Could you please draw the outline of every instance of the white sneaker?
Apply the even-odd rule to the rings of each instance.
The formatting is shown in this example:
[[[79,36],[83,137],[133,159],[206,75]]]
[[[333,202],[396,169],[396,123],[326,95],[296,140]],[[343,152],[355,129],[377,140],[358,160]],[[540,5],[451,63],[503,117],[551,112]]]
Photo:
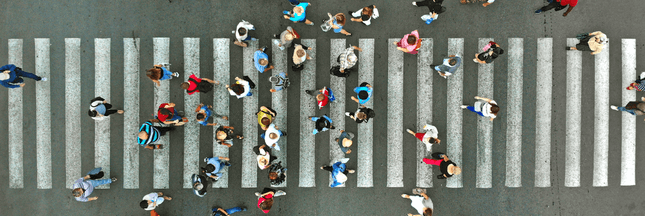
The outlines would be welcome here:
[[[417,6],[416,2],[412,2],[412,5]]]
[[[208,162],[208,159],[210,158],[206,157],[204,158],[204,162]]]
[[[40,81],[47,81],[48,79],[46,77],[42,77]]]
[[[262,195],[258,192],[255,192],[255,194],[258,198],[259,197]]]
[[[173,76],[178,77],[179,77],[179,73],[177,72],[173,72]]]
[[[465,109],[469,106],[466,105],[461,105],[460,108]]]
[[[617,108],[617,106],[613,105],[611,105],[610,108],[614,110],[619,111]]]
[[[350,112],[345,112],[345,115],[349,117],[350,116]]]

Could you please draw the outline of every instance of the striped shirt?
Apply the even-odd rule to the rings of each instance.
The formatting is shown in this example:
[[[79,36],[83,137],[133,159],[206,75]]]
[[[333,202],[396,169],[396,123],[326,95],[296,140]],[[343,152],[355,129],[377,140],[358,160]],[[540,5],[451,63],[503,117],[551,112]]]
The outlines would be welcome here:
[[[144,131],[148,134],[148,138],[144,140],[138,137],[137,140],[139,145],[144,145],[151,144],[155,142],[159,139],[159,136],[160,132],[154,127],[150,121],[147,121],[141,126],[139,132]]]

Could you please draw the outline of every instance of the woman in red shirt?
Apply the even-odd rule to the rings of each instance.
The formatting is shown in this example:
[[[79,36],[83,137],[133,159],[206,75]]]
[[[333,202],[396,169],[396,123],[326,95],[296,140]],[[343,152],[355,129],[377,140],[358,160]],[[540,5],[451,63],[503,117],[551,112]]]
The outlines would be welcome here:
[[[281,190],[275,191],[274,189],[268,188],[264,188],[263,193],[255,192],[255,195],[258,197],[258,201],[257,206],[265,213],[269,213],[270,210],[273,204],[273,198],[279,196],[286,195],[286,192],[285,192]]]
[[[177,126],[181,126],[188,122],[188,118],[180,116],[179,114],[174,107],[175,107],[175,103],[163,103],[158,107],[158,112],[156,117],[158,121],[164,124]]]

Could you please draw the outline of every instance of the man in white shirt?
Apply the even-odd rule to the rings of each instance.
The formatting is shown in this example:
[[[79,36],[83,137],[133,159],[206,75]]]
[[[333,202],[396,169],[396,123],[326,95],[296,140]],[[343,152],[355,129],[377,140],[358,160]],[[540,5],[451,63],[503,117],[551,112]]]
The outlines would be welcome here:
[[[416,137],[426,145],[427,151],[431,151],[431,147],[435,144],[438,144],[442,141],[437,138],[438,136],[438,131],[436,127],[432,125],[426,124],[423,128],[427,131],[424,133],[417,133],[410,129],[406,129],[407,132],[415,136]]]
[[[280,147],[276,144],[281,136],[286,136],[286,132],[279,131],[276,125],[274,124],[270,124],[265,133],[260,135],[262,139],[265,139],[265,144],[271,148],[274,148],[279,151],[280,151]]]

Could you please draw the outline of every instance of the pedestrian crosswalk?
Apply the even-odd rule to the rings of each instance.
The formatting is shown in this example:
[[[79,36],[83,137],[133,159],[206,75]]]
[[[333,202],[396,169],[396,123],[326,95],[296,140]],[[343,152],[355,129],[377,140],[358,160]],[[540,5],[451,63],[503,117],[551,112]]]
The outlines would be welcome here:
[[[379,79],[387,79],[387,86],[375,86],[374,97],[387,95],[386,106],[378,120],[386,126],[386,140],[375,140],[374,121],[357,125],[354,149],[357,160],[355,181],[357,187],[374,187],[381,184],[390,187],[409,187],[407,178],[415,178],[415,187],[438,187],[444,184],[435,180],[438,170],[418,161],[431,155],[419,141],[414,148],[404,147],[405,126],[404,119],[405,73],[411,73],[404,63],[405,58],[416,58],[416,131],[433,122],[433,117],[445,115],[447,127],[438,129],[450,159],[462,167],[463,173],[444,181],[447,188],[493,188],[495,182],[503,182],[505,187],[550,187],[561,182],[565,187],[581,187],[586,176],[581,174],[582,163],[592,163],[591,187],[609,187],[609,120],[618,116],[609,112],[609,93],[611,89],[621,88],[622,104],[636,100],[636,92],[624,90],[636,77],[636,39],[621,39],[622,86],[610,86],[609,45],[599,54],[586,59],[583,52],[566,51],[566,88],[566,92],[553,92],[553,54],[561,50],[553,48],[554,38],[542,38],[532,41],[522,38],[510,38],[496,41],[506,47],[505,61],[477,66],[475,70],[464,75],[463,65],[443,83],[432,83],[436,72],[430,66],[436,56],[459,55],[468,63],[470,55],[464,57],[464,51],[481,50],[492,38],[478,38],[476,47],[466,47],[465,38],[448,38],[447,53],[435,49],[439,40],[424,37],[418,55],[409,55],[397,50],[395,44],[399,39],[382,40],[367,38],[358,38],[358,83],[349,83],[347,79],[330,75],[330,83],[316,82],[316,72],[316,65],[322,64],[316,51],[323,43],[314,39],[304,39],[300,42],[310,48],[307,52],[312,59],[306,61],[300,76],[299,84],[275,93],[259,91],[260,86],[269,85],[262,77],[289,71],[291,63],[288,50],[281,50],[271,41],[249,41],[248,47],[238,48],[227,38],[212,38],[213,79],[225,85],[239,73],[249,77],[257,84],[252,96],[241,99],[231,98],[227,90],[220,86],[205,95],[212,95],[214,112],[225,117],[239,110],[230,110],[230,104],[242,104],[242,127],[234,130],[244,136],[244,140],[235,140],[231,149],[215,143],[216,134],[206,134],[194,120],[194,110],[200,102],[200,94],[183,95],[185,116],[191,121],[183,127],[183,143],[170,143],[170,135],[177,136],[182,133],[173,132],[161,137],[157,143],[164,145],[163,149],[142,152],[136,140],[139,125],[147,120],[139,101],[152,100],[155,112],[161,103],[170,102],[170,91],[184,91],[166,81],[157,86],[140,74],[150,66],[140,64],[142,58],[152,58],[153,64],[170,64],[170,43],[181,43],[183,47],[183,69],[169,65],[171,71],[181,71],[183,81],[191,75],[210,74],[200,69],[205,41],[199,38],[174,39],[158,37],[152,39],[152,53],[141,53],[140,38],[124,38],[120,41],[101,37],[85,43],[78,38],[66,38],[63,44],[52,43],[47,37],[34,39],[35,63],[23,62],[23,39],[8,39],[8,63],[32,69],[39,76],[50,77],[53,52],[64,52],[65,118],[65,186],[70,189],[74,181],[82,175],[81,164],[100,166],[108,177],[113,164],[123,164],[123,189],[137,189],[145,182],[152,182],[154,189],[169,189],[171,176],[181,175],[183,189],[192,187],[191,175],[199,171],[201,145],[212,146],[212,156],[229,157],[229,151],[241,152],[241,158],[231,158],[233,166],[227,169],[241,169],[241,188],[257,188],[259,178],[266,178],[263,171],[258,171],[254,146],[262,144],[255,114],[261,105],[271,106],[278,114],[273,122],[284,132],[300,131],[297,139],[279,139],[280,152],[274,149],[272,153],[287,167],[287,149],[296,149],[299,170],[288,170],[299,173],[276,187],[323,187],[315,184],[321,155],[329,154],[329,163],[345,157],[335,140],[340,134],[338,129],[313,136],[314,125],[307,117],[321,115],[312,97],[302,91],[331,87],[337,100],[326,108],[337,129],[354,123],[346,120],[344,112],[355,109],[356,104],[344,96],[346,89],[367,82],[372,84]],[[25,173],[34,172],[23,167],[23,158],[35,156],[22,154],[25,146],[36,146],[37,189],[52,189],[52,175],[63,170],[52,170],[51,94],[58,94],[51,89],[50,82],[36,82],[36,116],[23,115],[23,89],[8,89],[8,164],[8,182],[10,188],[24,188]],[[94,121],[83,115],[88,98],[81,98],[81,71],[93,73],[95,94],[114,104],[123,104],[123,156],[113,154],[110,148],[122,146],[111,139],[110,118],[94,122],[94,161],[81,161],[81,121]],[[476,122],[464,122],[464,111],[458,106],[472,103],[474,95],[464,95],[464,76],[476,77],[476,95],[487,98],[504,97],[495,91],[495,77],[506,76],[505,103],[500,104],[506,115],[494,121],[478,117]],[[593,115],[593,160],[581,160],[582,113],[582,64],[593,64],[587,61],[594,61],[594,96]],[[620,186],[636,185],[636,117],[621,112],[621,135]],[[261,76],[254,66],[252,55],[263,44],[274,44],[267,51],[275,68]],[[566,124],[563,140],[565,160],[554,160],[552,134],[554,121]],[[110,101],[110,93],[115,84],[109,72],[123,68],[123,101]],[[23,118],[37,118],[35,145],[23,142]],[[337,56],[350,45],[347,39],[330,39],[330,65],[337,65]],[[464,133],[475,134],[476,153],[470,152],[475,163],[464,165]],[[382,164],[386,178],[375,178],[374,154],[376,149],[386,150],[386,164]],[[566,97],[566,119],[552,119],[553,97]],[[387,68],[375,69],[375,48],[387,43]],[[94,69],[81,67],[81,58],[85,58],[80,49],[85,46],[92,46],[94,50]],[[535,81],[525,78],[526,63],[530,59],[536,62],[538,74]],[[329,152],[316,152],[316,136],[329,136]],[[140,85],[154,85],[154,99],[140,96]],[[229,175],[225,174],[211,187],[230,188]],[[243,72],[232,73],[231,59],[241,59]],[[170,160],[183,162],[182,172],[170,172]],[[535,100],[526,100],[526,86],[536,86]],[[404,150],[415,149],[415,164],[408,164]],[[535,140],[523,140],[527,127],[535,128]],[[533,185],[522,184],[526,172],[534,173]],[[554,177],[557,173],[551,169],[563,162],[564,177]],[[404,176],[404,167],[416,165],[415,176]],[[141,179],[139,172],[153,168],[152,179]],[[113,49],[123,45],[123,65],[112,57],[122,49]],[[535,106],[535,119],[526,115],[522,108]],[[287,123],[287,114],[298,115],[299,124]],[[182,158],[171,158],[170,151],[183,148]],[[494,175],[494,166],[505,165],[504,175]],[[300,92],[298,102],[288,99],[287,92]],[[500,150],[493,148],[498,138],[505,139],[505,146]],[[154,154],[152,161],[141,161],[138,154]],[[258,104],[259,96],[271,98],[271,104]],[[446,105],[445,112],[433,110],[434,103]],[[437,102],[434,95],[446,93],[446,102]],[[232,56],[229,49],[242,49],[242,56]],[[432,91],[438,85],[446,85],[446,92]],[[476,125],[476,131],[464,131],[464,125]],[[230,120],[214,119],[220,125],[230,125]],[[570,47],[578,43],[577,39],[569,38],[566,42]],[[200,143],[200,137],[209,137],[212,143]],[[299,105],[299,110],[287,109],[289,103]],[[464,176],[476,179],[464,185]],[[365,106],[372,108],[376,101],[370,100]],[[110,185],[102,185],[98,189],[109,189]],[[496,69],[504,68],[505,72],[498,74]],[[528,162],[525,157],[534,158],[534,162]],[[506,158],[492,157],[499,153]],[[528,49],[530,43],[538,47]],[[506,127],[493,127],[503,123]],[[110,161],[118,158],[122,163]],[[526,146],[531,148],[527,156]]]

